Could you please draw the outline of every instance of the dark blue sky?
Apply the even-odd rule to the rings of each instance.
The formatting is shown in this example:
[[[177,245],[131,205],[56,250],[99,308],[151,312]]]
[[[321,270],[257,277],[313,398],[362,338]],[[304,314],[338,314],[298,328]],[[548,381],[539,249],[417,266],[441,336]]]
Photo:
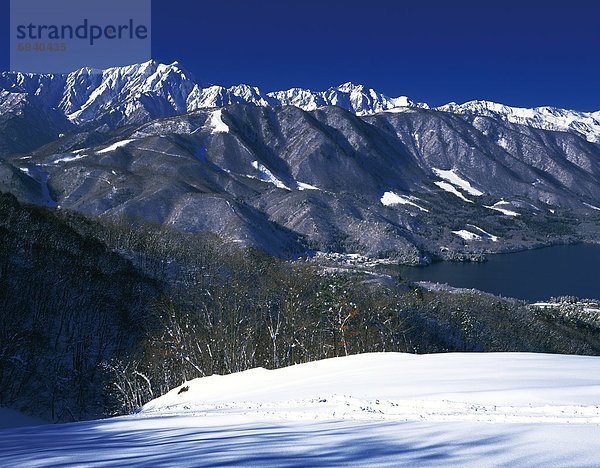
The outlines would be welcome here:
[[[153,55],[156,60],[170,63],[176,59],[202,81],[226,85],[244,82],[258,86],[267,91],[298,86],[320,90],[347,81],[365,84],[392,96],[403,95],[435,105],[453,101],[462,102],[473,99],[487,99],[520,106],[550,105],[585,110],[600,110],[600,2],[574,0],[560,1],[500,1],[304,0],[296,2],[281,0],[153,0]],[[8,69],[8,59],[3,55],[3,69]]]

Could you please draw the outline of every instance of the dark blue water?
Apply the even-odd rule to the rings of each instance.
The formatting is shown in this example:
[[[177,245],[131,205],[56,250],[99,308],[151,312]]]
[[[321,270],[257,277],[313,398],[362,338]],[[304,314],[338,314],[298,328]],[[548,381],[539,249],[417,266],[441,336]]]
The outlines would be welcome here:
[[[579,244],[567,246],[558,246],[508,254],[490,255],[486,263],[468,263],[442,262],[423,267],[402,267],[399,272],[402,277],[415,281],[430,281],[448,284],[455,287],[473,288],[499,295],[533,301],[547,299],[554,296],[569,295],[585,298],[600,299],[600,246],[594,245]]]

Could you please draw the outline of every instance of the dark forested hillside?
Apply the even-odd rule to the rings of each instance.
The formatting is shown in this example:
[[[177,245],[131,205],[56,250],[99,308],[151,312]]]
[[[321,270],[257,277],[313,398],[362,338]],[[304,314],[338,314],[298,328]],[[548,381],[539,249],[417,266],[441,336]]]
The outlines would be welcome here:
[[[151,324],[148,309],[150,302],[159,295],[158,285],[134,268],[130,262],[110,251],[97,240],[80,235],[50,211],[37,207],[20,205],[12,195],[0,195],[0,405],[10,406],[54,420],[68,420],[103,415],[105,404],[100,393],[103,383],[100,364],[114,356],[125,356],[140,339]]]
[[[374,272],[340,272],[306,260],[287,262],[250,249],[241,249],[214,236],[184,233],[165,227],[132,220],[89,220],[76,213],[21,204],[11,195],[0,195],[0,404],[55,421],[75,420],[129,411],[187,380],[198,376],[235,372],[258,366],[273,368],[330,357],[373,351],[432,352],[459,351],[525,351],[600,354],[600,322],[588,319],[566,320],[561,315],[532,310],[526,304],[475,292],[427,291],[397,278]]]

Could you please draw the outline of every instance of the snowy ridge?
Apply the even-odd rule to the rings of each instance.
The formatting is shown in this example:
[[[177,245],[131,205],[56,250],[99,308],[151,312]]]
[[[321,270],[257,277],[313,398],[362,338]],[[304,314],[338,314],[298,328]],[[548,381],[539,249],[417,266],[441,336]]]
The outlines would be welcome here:
[[[462,104],[450,103],[434,109],[455,114],[472,115],[478,115],[496,118],[508,122],[546,130],[568,132],[580,135],[592,143],[600,143],[600,112],[586,113],[546,106],[533,108],[526,108],[512,107],[488,101],[476,100]]]
[[[347,83],[319,92],[298,88],[268,93],[264,93],[257,87],[241,84],[227,88],[216,85],[205,86],[196,80],[176,62],[168,65],[150,61],[144,63],[101,70],[85,68],[63,75],[26,74],[17,72],[0,73],[0,101],[12,99],[6,106],[14,106],[19,96],[35,95],[48,107],[60,109],[74,124],[82,124],[105,116],[120,123],[143,120],[144,115],[151,118],[180,114],[200,109],[218,108],[237,103],[254,105],[263,107],[292,105],[308,111],[325,106],[339,106],[359,115],[367,115],[392,109],[413,107],[428,108],[426,104],[413,102],[406,97],[391,98],[364,86]]]
[[[292,105],[308,111],[317,109],[326,106],[338,106],[351,111],[358,115],[368,115],[402,107],[428,108],[427,104],[414,102],[403,96],[395,98],[391,98],[364,86],[349,82],[322,92],[316,92],[299,88],[293,88],[289,90],[270,93],[268,95],[272,102],[278,105]]]
[[[144,115],[151,118],[187,112],[187,97],[196,85],[191,76],[175,62],[169,65],[149,61],[144,63],[101,70],[83,68],[68,74],[49,75],[45,74],[29,74],[17,72],[0,73],[0,88],[13,93],[23,93],[38,98],[46,107],[60,109],[70,121],[76,124],[80,124],[106,117],[119,124],[129,120],[134,121],[144,120]]]
[[[200,109],[217,108],[238,103],[260,106],[295,106],[309,112],[325,106],[339,106],[360,116],[375,114],[381,112],[401,112],[415,108],[429,109],[427,104],[413,101],[405,96],[390,97],[366,86],[349,82],[321,91],[297,88],[266,93],[256,87],[242,84],[227,88],[216,85],[205,85],[198,81],[177,62],[168,65],[149,61],[144,63],[99,70],[84,68],[68,74],[57,75],[10,72],[0,73],[0,113],[12,108],[28,96],[34,96],[50,108],[61,110],[72,122],[79,125],[104,118],[114,125],[185,113]],[[433,109],[463,115],[482,115],[501,119],[508,122],[549,130],[570,132],[581,136],[594,143],[600,142],[600,111],[590,113],[547,107],[529,109],[513,107],[487,101],[473,101],[462,104],[450,103]]]

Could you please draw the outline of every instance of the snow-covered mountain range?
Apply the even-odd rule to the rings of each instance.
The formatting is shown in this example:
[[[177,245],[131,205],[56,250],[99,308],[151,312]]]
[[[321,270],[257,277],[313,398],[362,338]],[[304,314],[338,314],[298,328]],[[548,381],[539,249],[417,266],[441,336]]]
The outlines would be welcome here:
[[[581,135],[591,142],[600,143],[600,111],[591,113],[581,112],[546,106],[533,108],[526,108],[512,107],[488,101],[475,100],[462,104],[451,103],[441,106],[435,109],[456,114],[491,117],[508,122],[546,130],[568,132]]]
[[[399,112],[412,108],[430,108],[427,104],[413,101],[405,96],[389,97],[370,88],[349,82],[318,92],[300,88],[265,93],[256,87],[243,84],[230,87],[207,85],[197,80],[177,62],[167,65],[151,61],[144,63],[101,70],[85,68],[64,75],[27,74],[15,72],[0,73],[0,105],[8,107],[7,101],[15,101],[15,93],[33,97],[45,107],[61,110],[72,123],[79,125],[93,121],[109,124],[113,127],[128,123],[141,123],[150,119],[180,114],[200,109],[216,108],[234,104],[250,104],[258,106],[284,106],[291,105],[310,111],[326,106],[339,106],[360,116],[375,114],[381,112]],[[547,130],[571,132],[582,136],[591,142],[600,142],[600,112],[587,113],[549,107],[529,109],[517,108],[486,101],[472,101],[464,104],[450,103],[435,109],[455,114],[492,117],[505,121]]]
[[[176,62],[166,65],[151,61],[140,64],[101,70],[85,68],[63,75],[42,75],[13,72],[0,74],[0,90],[34,96],[45,106],[62,110],[71,122],[78,124],[107,119],[114,124],[137,123],[146,118],[154,118],[180,114],[200,109],[213,108],[239,103],[266,106],[294,105],[305,110],[313,110],[324,106],[337,105],[360,115],[366,115],[387,110],[409,107],[428,107],[424,104],[415,103],[404,97],[390,98],[364,86],[348,83],[320,92],[297,88],[264,94],[259,88],[243,84],[227,88],[216,85],[205,85],[195,79]]]
[[[593,241],[600,226],[587,221],[600,214],[600,112],[586,113],[552,108],[520,109],[483,101],[432,107],[401,97],[392,98],[365,87],[348,83],[320,92],[297,88],[267,93],[248,85],[225,87],[201,83],[178,64],[146,63],[104,70],[83,69],[64,75],[0,74],[0,190],[13,193],[23,201],[79,211],[92,216],[123,216],[146,219],[191,232],[210,231],[228,239],[279,254],[297,255],[314,250],[389,258],[412,264],[436,259],[462,259],[466,255],[526,248],[560,242]]]

